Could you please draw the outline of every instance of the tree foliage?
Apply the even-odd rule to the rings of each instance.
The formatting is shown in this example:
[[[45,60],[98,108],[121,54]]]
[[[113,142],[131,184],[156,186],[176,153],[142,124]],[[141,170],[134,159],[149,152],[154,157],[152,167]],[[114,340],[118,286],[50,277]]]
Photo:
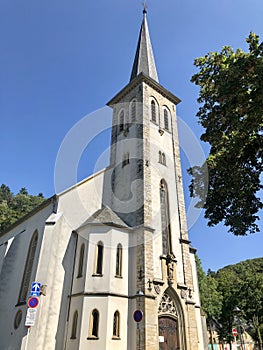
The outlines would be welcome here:
[[[205,130],[200,139],[210,144],[211,148],[206,164],[200,167],[196,166],[191,168],[189,172],[193,177],[190,187],[191,195],[199,198],[198,206],[204,206],[209,227],[223,222],[234,235],[244,235],[259,231],[257,223],[259,211],[263,206],[258,193],[262,188],[260,178],[263,168],[262,157],[263,143],[263,43],[259,43],[259,37],[251,32],[247,40],[249,47],[249,52],[244,52],[239,48],[235,53],[230,46],[224,47],[221,52],[210,52],[206,56],[196,59],[194,64],[200,71],[192,77],[192,81],[200,87],[198,102],[202,105],[197,114],[200,123]],[[209,181],[206,183],[207,167],[209,172]]]
[[[41,193],[37,196],[31,195],[30,196],[25,188],[21,188],[18,194],[14,195],[6,184],[2,184],[0,188],[0,233],[2,232],[12,224],[19,219],[31,211],[43,202],[44,200],[43,194]]]
[[[218,284],[215,278],[210,275],[206,275],[201,265],[200,259],[196,256],[197,275],[198,275],[199,288],[201,303],[202,307],[206,314],[208,319],[211,318],[215,318],[219,316],[221,311],[222,303],[222,296],[218,289]]]
[[[259,342],[262,349],[263,325],[263,257],[257,259],[249,260],[225,267],[215,272],[210,273],[206,276],[204,272],[198,272],[201,300],[205,311],[209,310],[209,303],[207,308],[207,300],[211,300],[214,305],[213,314],[219,323],[221,328],[217,329],[220,339],[229,342],[233,341],[232,328],[237,327],[239,322],[237,316],[241,319],[242,329],[246,330],[253,338]],[[203,281],[208,281],[209,276],[214,281],[216,292],[212,292],[213,298],[210,298],[211,291]],[[243,311],[238,316],[235,311],[237,307]],[[219,306],[217,296],[222,298]]]

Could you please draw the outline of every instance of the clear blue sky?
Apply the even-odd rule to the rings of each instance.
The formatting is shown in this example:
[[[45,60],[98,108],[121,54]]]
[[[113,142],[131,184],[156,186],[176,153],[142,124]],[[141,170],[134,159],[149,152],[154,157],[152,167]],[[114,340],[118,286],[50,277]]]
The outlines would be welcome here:
[[[57,154],[63,138],[79,119],[101,107],[123,87],[127,84],[132,66],[142,15],[142,6],[139,0],[86,1],[56,0],[37,1],[30,0],[18,1],[0,0],[0,116],[1,120],[0,161],[1,165],[0,182],[8,185],[15,194],[22,187],[26,187],[30,193],[36,194],[42,191],[47,198],[54,193],[54,168]],[[258,34],[263,40],[263,0],[200,0],[148,0],[148,20],[160,83],[183,100],[178,109],[178,114],[189,126],[198,138],[202,131],[195,116],[198,108],[196,101],[199,90],[189,81],[195,70],[193,64],[194,59],[211,51],[219,50],[225,45],[247,50],[245,39],[251,30]],[[197,249],[205,270],[209,268],[216,270],[222,266],[250,258],[262,256],[263,237],[262,233],[247,237],[232,237],[222,225],[208,230],[205,220],[201,217],[190,230],[190,238]],[[79,181],[93,171],[92,163],[97,154],[89,151],[88,156],[84,156],[78,171]],[[184,171],[186,202],[189,203],[187,188],[190,180]],[[107,135],[102,136],[100,142],[108,143]],[[188,166],[187,161],[183,160],[184,169]],[[201,145],[207,153],[207,146]]]

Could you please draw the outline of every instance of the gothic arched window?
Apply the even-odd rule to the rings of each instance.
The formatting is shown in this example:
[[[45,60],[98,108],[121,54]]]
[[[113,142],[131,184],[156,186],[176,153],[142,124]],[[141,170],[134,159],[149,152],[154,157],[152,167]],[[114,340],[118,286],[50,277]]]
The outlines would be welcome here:
[[[160,196],[161,216],[162,237],[163,254],[166,255],[170,254],[172,251],[171,242],[170,221],[169,208],[169,204],[168,191],[166,182],[162,179],[160,183]]]
[[[120,315],[119,311],[115,311],[113,321],[113,337],[115,338],[119,338],[120,336]]]
[[[74,313],[73,318],[71,332],[71,339],[76,339],[77,331],[78,316],[78,312],[77,309]]]
[[[97,244],[96,248],[95,267],[95,273],[98,275],[102,275],[103,258],[104,246],[102,242],[101,241]]]
[[[154,122],[156,122],[156,104],[154,100],[152,100],[151,103],[151,120]]]
[[[123,155],[122,166],[123,167],[124,167],[130,163],[129,158],[129,152],[127,152]]]
[[[163,165],[166,165],[166,156],[164,152],[159,151],[159,163]]]
[[[125,131],[124,130],[124,111],[122,111],[120,112],[119,121],[119,132]]]
[[[19,294],[18,303],[22,303],[26,302],[29,287],[34,260],[35,255],[38,241],[38,233],[39,232],[35,231],[31,239],[27,255],[26,263],[25,266],[22,280]]]
[[[162,164],[165,165],[166,165],[166,158],[165,153],[162,153]]]
[[[81,246],[79,255],[78,268],[78,274],[77,276],[78,278],[83,276],[83,272],[84,256],[85,250],[85,246],[84,242]]]
[[[89,332],[91,337],[94,338],[98,338],[99,330],[99,313],[97,309],[94,309],[91,314],[90,321],[90,332]]]
[[[136,118],[136,100],[134,100],[131,102],[130,111],[130,122],[135,122]]]
[[[116,275],[117,277],[121,277],[122,275],[122,245],[120,244],[118,244],[116,254]]]
[[[168,112],[165,108],[164,110],[164,128],[165,130],[169,130],[169,123],[168,116]]]
[[[159,163],[162,164],[162,153],[163,152],[159,151]]]

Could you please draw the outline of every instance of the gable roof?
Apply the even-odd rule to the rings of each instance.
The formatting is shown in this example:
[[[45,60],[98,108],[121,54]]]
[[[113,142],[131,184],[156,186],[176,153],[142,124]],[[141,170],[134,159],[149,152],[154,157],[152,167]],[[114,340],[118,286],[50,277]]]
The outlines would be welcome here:
[[[128,228],[129,227],[116,213],[112,211],[112,209],[107,206],[104,207],[98,210],[85,221],[79,228],[81,228],[87,225],[92,224],[101,224],[111,226],[124,227]]]

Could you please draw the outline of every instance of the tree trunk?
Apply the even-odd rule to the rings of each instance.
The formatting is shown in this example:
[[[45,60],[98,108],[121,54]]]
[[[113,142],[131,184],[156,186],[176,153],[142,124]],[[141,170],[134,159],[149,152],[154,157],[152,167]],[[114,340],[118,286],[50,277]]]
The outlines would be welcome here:
[[[211,349],[214,350],[213,339],[213,332],[212,323],[210,320],[209,325],[209,331],[210,337]]]
[[[262,350],[262,339],[260,331],[260,327],[258,325],[257,330],[259,342],[259,349]]]

